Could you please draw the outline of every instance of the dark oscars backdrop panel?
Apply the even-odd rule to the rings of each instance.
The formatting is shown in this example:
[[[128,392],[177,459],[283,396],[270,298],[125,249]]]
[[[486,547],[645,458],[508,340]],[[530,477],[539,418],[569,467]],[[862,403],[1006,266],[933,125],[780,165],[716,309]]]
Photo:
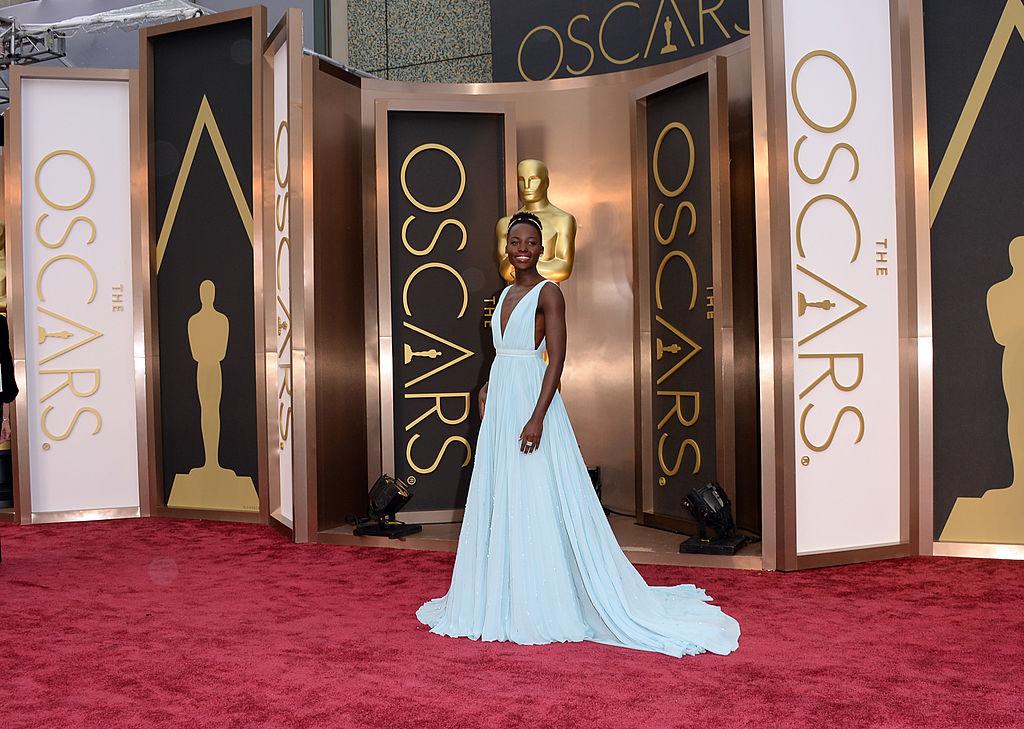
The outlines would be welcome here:
[[[162,459],[164,495],[169,498],[175,477],[205,464],[196,366],[188,331],[188,320],[200,310],[200,284],[207,279],[215,284],[214,308],[227,318],[229,326],[225,356],[221,364],[219,465],[257,483],[257,447],[253,259],[251,228],[232,191],[233,175],[250,217],[252,213],[252,77],[251,20],[243,19],[152,37],[155,232],[169,231],[157,274],[157,310],[159,339]],[[187,152],[197,124],[202,128],[192,157]],[[176,210],[171,208],[175,186],[184,180]]]
[[[572,2],[552,2],[548,0],[491,0],[491,29],[493,81],[541,80],[551,78],[566,78],[612,72],[673,61],[710,51],[749,35],[749,0],[725,0],[699,3],[695,0],[638,0],[631,2],[616,0],[576,0]]]
[[[708,75],[703,75],[648,97],[646,116],[650,267],[651,389],[653,428],[653,501],[655,513],[679,518],[692,519],[681,503],[691,487],[716,479],[716,355],[712,297],[713,275],[713,246],[711,226],[711,162]]]
[[[947,154],[953,164],[956,148],[950,146],[954,129],[965,107],[980,105],[980,111],[931,227],[934,432],[934,510],[936,539],[940,536],[958,497],[979,497],[990,489],[1006,487],[1015,481],[1007,431],[1008,410],[1001,372],[1004,348],[995,341],[986,301],[989,288],[1010,276],[1008,242],[1024,233],[1024,196],[1020,193],[1024,159],[1020,131],[1024,126],[1024,110],[1019,92],[1024,86],[1024,26],[1013,30],[1005,47],[997,46],[990,60],[999,64],[987,95],[969,98],[1003,13],[1021,0],[988,0],[966,3],[955,0],[926,0],[924,7],[925,54],[930,181],[934,195],[937,172]]]
[[[497,270],[494,230],[497,220],[505,214],[504,118],[501,114],[391,111],[388,117],[388,152],[395,462],[398,476],[413,484],[415,496],[408,510],[444,510],[464,507],[479,426],[477,395],[487,377],[493,353],[489,324],[495,296],[503,285]]]

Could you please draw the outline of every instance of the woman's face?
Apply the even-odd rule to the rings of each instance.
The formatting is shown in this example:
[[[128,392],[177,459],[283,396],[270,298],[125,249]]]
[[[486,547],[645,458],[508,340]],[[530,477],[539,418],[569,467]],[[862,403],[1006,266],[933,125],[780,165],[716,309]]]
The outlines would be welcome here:
[[[510,229],[507,236],[506,253],[516,271],[526,271],[535,268],[543,252],[543,246],[540,238],[540,234],[536,227],[527,223],[518,223]]]

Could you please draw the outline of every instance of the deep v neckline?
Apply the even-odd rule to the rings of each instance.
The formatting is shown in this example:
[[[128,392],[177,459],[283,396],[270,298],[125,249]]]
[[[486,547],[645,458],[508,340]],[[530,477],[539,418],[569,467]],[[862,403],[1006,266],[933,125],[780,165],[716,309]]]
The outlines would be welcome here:
[[[512,288],[511,286],[506,290],[499,309],[499,337],[503,343],[507,331],[507,327],[519,306],[532,292],[536,288],[543,285],[546,281],[542,280],[530,288],[514,305],[503,325],[501,319],[504,306],[504,302],[508,292]]]

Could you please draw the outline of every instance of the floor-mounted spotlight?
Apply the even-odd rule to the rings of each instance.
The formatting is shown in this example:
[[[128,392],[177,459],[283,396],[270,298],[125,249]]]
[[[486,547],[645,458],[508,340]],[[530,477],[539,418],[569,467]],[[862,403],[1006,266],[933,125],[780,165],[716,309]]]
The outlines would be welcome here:
[[[717,482],[711,482],[701,486],[693,487],[683,501],[683,505],[697,520],[699,527],[699,535],[689,538],[680,545],[680,552],[720,555],[732,555],[749,541],[747,537],[736,535],[736,529],[732,515],[731,502],[727,494]],[[709,528],[715,532],[717,538],[710,538],[707,533]]]
[[[369,493],[369,517],[360,521],[353,533],[357,536],[378,536],[396,539],[408,536],[422,531],[422,526],[418,524],[407,524],[396,520],[396,514],[412,499],[412,493],[407,485],[399,479],[383,474],[375,482]]]

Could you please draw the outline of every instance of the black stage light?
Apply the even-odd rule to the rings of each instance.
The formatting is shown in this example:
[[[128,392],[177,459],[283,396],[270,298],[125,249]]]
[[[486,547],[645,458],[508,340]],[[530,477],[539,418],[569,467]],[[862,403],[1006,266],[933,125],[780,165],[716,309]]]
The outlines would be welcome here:
[[[696,518],[700,530],[699,535],[688,539],[680,545],[680,552],[721,555],[732,555],[749,540],[745,536],[737,536],[731,510],[731,501],[718,482],[711,482],[701,486],[693,487],[683,501],[683,506]],[[713,539],[708,537],[707,532],[709,526],[718,536]]]
[[[422,531],[422,526],[418,524],[406,524],[396,520],[396,514],[412,499],[412,492],[404,482],[384,473],[375,482],[369,493],[369,517],[361,520],[353,533],[358,536],[383,536],[393,539],[405,537]]]

